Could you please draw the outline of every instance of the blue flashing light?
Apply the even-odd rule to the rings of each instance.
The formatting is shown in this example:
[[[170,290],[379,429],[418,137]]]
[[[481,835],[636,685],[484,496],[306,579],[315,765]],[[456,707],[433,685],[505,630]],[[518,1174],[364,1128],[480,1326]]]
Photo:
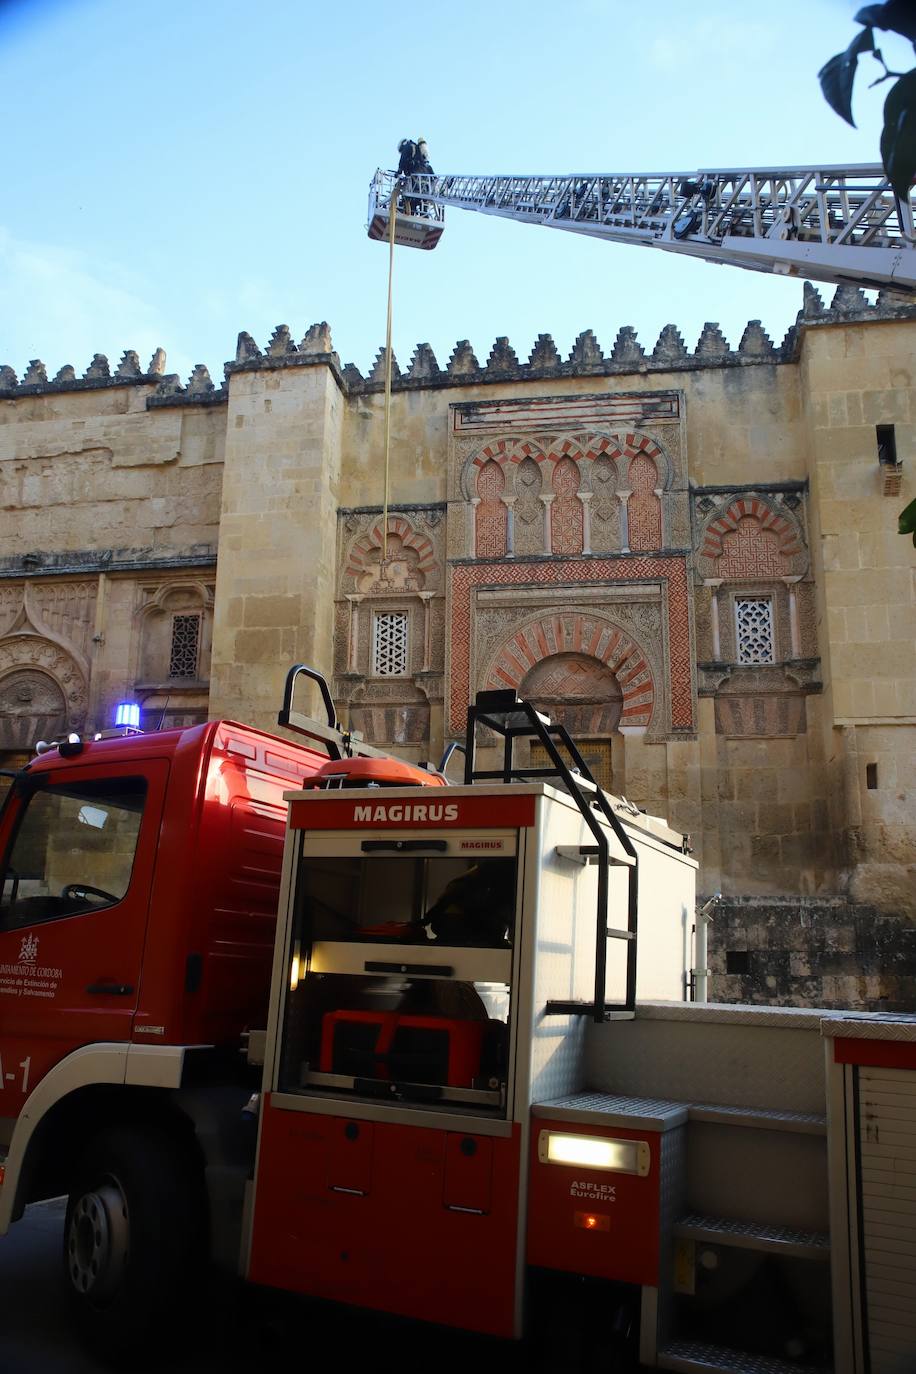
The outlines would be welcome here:
[[[140,729],[140,705],[132,702],[122,702],[117,705],[115,713],[115,727],[127,727],[133,729]]]

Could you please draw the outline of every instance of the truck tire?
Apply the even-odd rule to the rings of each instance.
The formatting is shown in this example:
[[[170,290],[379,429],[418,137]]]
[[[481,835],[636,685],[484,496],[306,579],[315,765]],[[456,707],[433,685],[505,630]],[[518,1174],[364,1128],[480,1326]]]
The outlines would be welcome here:
[[[64,1231],[64,1272],[73,1321],[85,1346],[106,1362],[136,1367],[153,1360],[167,1342],[183,1343],[185,1319],[195,1283],[204,1281],[206,1218],[202,1172],[181,1142],[164,1130],[140,1126],[107,1130],[89,1144],[75,1169],[69,1195]]]

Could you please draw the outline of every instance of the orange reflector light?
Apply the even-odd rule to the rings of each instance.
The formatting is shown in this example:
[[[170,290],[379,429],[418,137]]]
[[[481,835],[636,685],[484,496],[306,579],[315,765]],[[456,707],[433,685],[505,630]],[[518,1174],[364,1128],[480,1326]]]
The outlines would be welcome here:
[[[574,1225],[578,1228],[590,1231],[606,1232],[610,1230],[610,1216],[606,1214],[596,1214],[576,1211],[574,1215]]]
[[[2,1187],[4,1182],[5,1174],[5,1166],[0,1163],[0,1187]]]

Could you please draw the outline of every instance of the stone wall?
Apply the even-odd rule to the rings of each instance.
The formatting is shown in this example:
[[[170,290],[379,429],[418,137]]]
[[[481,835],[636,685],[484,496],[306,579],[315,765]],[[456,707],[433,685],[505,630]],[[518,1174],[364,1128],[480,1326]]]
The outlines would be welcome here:
[[[178,380],[164,377],[165,355],[159,350],[144,374],[129,351],[112,375],[106,359],[97,354],[81,379],[67,366],[50,382],[41,363],[34,361],[20,384],[0,368],[0,750],[26,753],[37,740],[67,729],[97,730],[111,724],[115,702],[128,698],[140,701],[147,728],[206,719],[213,595],[225,430],[224,406],[208,404],[213,387],[189,405],[169,400]],[[198,620],[196,670],[179,678],[170,677],[171,633],[175,615]]]
[[[909,320],[869,316],[860,291],[843,287],[828,314],[813,291],[808,293],[808,308],[815,326],[806,332],[800,367],[810,448],[810,475],[818,561],[815,576],[824,661],[825,698],[822,725],[831,811],[841,877],[857,900],[913,910],[916,879],[916,832],[914,828],[914,782],[916,778],[916,591],[913,544],[896,533],[896,514],[915,494],[912,456],[916,447],[916,340]],[[893,426],[899,466],[878,462],[878,426]]]
[[[105,724],[113,702],[129,691],[143,696],[147,725],[228,713],[272,729],[287,664],[304,660],[331,672],[344,720],[410,759],[434,757],[461,732],[467,699],[484,686],[516,686],[570,723],[611,788],[691,834],[704,888],[739,895],[846,895],[890,911],[916,912],[913,797],[916,673],[912,546],[896,534],[896,513],[913,495],[916,306],[883,292],[876,305],[841,287],[829,307],[808,287],[799,319],[778,346],[752,321],[735,348],[710,324],[690,350],[673,324],[648,348],[625,326],[608,351],[586,330],[566,358],[541,334],[525,360],[502,338],[482,363],[463,340],[444,366],[421,344],[403,374],[394,359],[389,507],[384,519],[383,353],[367,377],[339,362],[326,324],[314,324],[298,343],[279,325],[263,350],[244,332],[218,388],[200,365],[183,386],[157,353],[145,373],[129,352],[113,372],[97,357],[81,379],[65,367],[52,382],[36,361],[22,380],[0,367],[0,715],[7,751],[54,724]],[[193,622],[198,677],[175,677],[176,643]],[[899,464],[878,463],[878,426],[894,428]]]
[[[709,1000],[739,1003],[824,1007],[912,1013],[916,1004],[916,926],[897,915],[841,897],[761,898],[727,898],[714,909],[708,931]]]

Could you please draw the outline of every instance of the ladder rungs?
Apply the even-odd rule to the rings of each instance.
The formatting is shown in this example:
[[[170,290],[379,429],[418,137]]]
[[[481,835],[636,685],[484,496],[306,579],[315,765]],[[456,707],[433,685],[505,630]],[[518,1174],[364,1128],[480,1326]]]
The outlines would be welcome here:
[[[598,862],[599,853],[597,845],[557,845],[555,851],[559,857],[586,865]],[[608,855],[608,866],[632,867],[635,863],[635,859],[629,856],[622,856]]]
[[[556,1015],[593,1016],[595,1012],[595,1003],[575,1000],[571,1001],[551,1001],[546,1002],[545,1015]],[[605,1021],[631,1019],[635,1019],[635,1010],[619,1005],[604,1008],[603,1018]]]
[[[629,930],[607,927],[606,933],[608,938],[620,939],[628,941],[632,941],[636,939],[636,933]]]

